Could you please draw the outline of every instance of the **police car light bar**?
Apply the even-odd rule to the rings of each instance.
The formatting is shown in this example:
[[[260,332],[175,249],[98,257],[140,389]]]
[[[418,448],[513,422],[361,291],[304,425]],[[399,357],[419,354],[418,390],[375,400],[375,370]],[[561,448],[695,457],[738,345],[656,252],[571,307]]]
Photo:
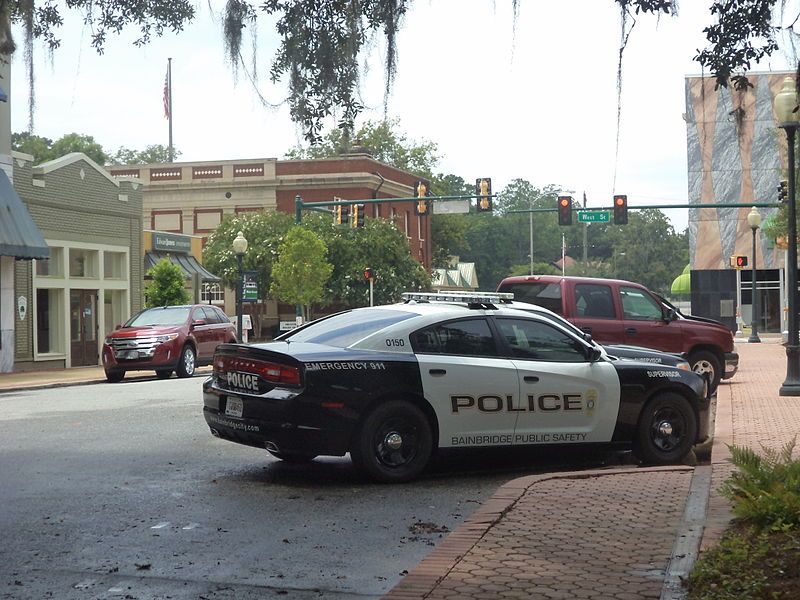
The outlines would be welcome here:
[[[451,292],[411,292],[403,293],[402,297],[404,301],[429,301],[452,302],[468,303],[491,304],[513,301],[514,297],[514,293],[488,292],[462,292],[455,291]]]

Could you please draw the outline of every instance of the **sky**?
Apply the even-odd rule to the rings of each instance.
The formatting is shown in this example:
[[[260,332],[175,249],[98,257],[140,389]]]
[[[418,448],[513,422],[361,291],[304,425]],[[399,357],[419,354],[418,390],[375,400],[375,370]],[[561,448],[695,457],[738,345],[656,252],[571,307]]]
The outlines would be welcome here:
[[[687,203],[686,139],[684,77],[701,73],[693,57],[706,43],[701,29],[711,23],[707,0],[683,1],[677,18],[640,15],[623,54],[621,116],[617,127],[617,64],[620,41],[620,15],[613,0],[520,1],[515,23],[510,0],[414,0],[398,37],[398,71],[388,103],[387,117],[399,119],[401,131],[413,142],[435,141],[441,158],[436,171],[456,174],[468,181],[491,176],[495,193],[519,177],[540,188],[551,184],[581,200],[585,192],[589,207],[610,206],[613,194],[626,194],[630,206]],[[90,32],[77,17],[68,19],[62,30],[62,45],[50,57],[40,44],[35,47],[36,101],[33,133],[53,140],[72,132],[93,136],[111,154],[121,147],[142,149],[151,144],[168,144],[168,127],[161,102],[168,59],[172,57],[173,137],[181,162],[283,157],[290,148],[303,143],[302,131],[289,120],[285,87],[268,82],[269,68],[276,45],[274,27],[263,17],[258,27],[256,57],[260,75],[256,88],[241,70],[236,78],[225,58],[220,18],[224,0],[198,1],[196,20],[179,34],[167,33],[141,49],[133,46],[134,33],[109,37],[103,56],[90,47]],[[365,53],[360,95],[366,109],[357,123],[383,119],[385,45],[378,36]],[[12,131],[28,130],[28,89],[22,50],[12,61]],[[678,232],[687,227],[687,210],[670,208],[665,212]],[[785,70],[790,60],[780,53],[757,70]],[[273,106],[263,106],[255,87]],[[245,37],[248,56],[253,52],[250,37]]]

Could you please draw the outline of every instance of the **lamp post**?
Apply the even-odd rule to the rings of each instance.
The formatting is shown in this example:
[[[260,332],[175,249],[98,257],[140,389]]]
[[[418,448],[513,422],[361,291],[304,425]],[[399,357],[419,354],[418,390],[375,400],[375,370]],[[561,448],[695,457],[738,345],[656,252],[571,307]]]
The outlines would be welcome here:
[[[757,254],[756,237],[757,231],[761,223],[761,217],[755,206],[751,210],[747,217],[747,221],[752,231],[753,243],[752,270],[751,268],[752,278],[752,304],[751,327],[751,333],[748,339],[748,343],[760,343],[761,341],[758,335],[758,322],[759,314],[757,284]]]
[[[785,130],[787,139],[788,175],[788,238],[787,261],[788,331],[786,348],[787,360],[787,373],[786,378],[779,391],[780,396],[800,396],[800,342],[798,338],[797,297],[797,238],[795,184],[795,135],[800,124],[797,111],[798,100],[795,82],[792,77],[785,77],[781,91],[775,96],[774,109],[779,127]]]
[[[233,249],[237,258],[238,276],[236,299],[237,327],[237,341],[242,344],[243,316],[242,304],[243,296],[243,273],[242,260],[248,246],[247,239],[243,236],[243,232],[239,231],[233,242]]]

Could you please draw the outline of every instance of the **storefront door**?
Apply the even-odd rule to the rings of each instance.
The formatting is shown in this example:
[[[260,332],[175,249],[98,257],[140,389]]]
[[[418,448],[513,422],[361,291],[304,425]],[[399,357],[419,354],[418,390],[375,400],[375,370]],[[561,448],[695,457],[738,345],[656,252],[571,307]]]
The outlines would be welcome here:
[[[70,326],[71,348],[71,366],[77,366],[98,365],[97,320],[97,290],[79,290],[73,289],[70,293]]]

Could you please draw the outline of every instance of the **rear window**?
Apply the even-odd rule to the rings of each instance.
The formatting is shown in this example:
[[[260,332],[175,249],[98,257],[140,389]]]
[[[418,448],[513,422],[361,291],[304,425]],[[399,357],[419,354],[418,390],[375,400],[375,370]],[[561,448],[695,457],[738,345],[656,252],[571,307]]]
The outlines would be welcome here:
[[[503,292],[510,292],[514,294],[514,300],[538,305],[548,309],[558,314],[563,314],[561,288],[559,283],[529,282],[513,283],[503,284],[498,291]]]
[[[416,313],[396,310],[374,309],[365,308],[338,314],[310,324],[299,330],[280,337],[282,341],[317,343],[339,347],[346,347],[384,328],[395,324],[416,315]]]

